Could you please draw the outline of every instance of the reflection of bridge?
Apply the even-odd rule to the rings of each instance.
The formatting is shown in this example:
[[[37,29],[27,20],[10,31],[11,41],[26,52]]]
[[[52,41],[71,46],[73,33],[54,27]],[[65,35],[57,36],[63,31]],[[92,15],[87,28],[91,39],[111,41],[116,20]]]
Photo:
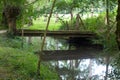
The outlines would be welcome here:
[[[43,53],[41,58],[44,60],[61,60],[76,59],[83,59],[92,58],[99,57],[99,53],[102,52],[102,46],[99,44],[93,44],[92,40],[96,38],[98,36],[95,33],[87,31],[84,32],[83,30],[83,32],[79,31],[74,31],[70,30],[72,31],[47,31],[47,32],[46,36],[53,37],[57,38],[66,39],[66,42],[69,43],[70,46],[74,46],[76,48],[73,50],[60,50],[46,51],[48,50],[44,51],[44,55]],[[44,35],[44,31],[38,30],[17,30],[14,34],[17,36],[42,36]],[[37,53],[39,53],[38,51]]]

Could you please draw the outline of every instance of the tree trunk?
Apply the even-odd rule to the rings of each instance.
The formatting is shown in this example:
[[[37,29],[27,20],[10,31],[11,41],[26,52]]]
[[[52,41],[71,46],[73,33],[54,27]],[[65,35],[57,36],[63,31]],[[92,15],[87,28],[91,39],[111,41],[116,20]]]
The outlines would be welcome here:
[[[8,28],[9,26],[8,32],[13,33],[16,29],[16,19],[14,18],[7,18]]]
[[[56,13],[56,18],[55,23],[58,22],[59,18],[58,13]]]
[[[28,37],[28,45],[31,45],[32,43],[32,37]]]
[[[76,17],[76,24],[75,28],[76,26],[75,30],[79,30],[80,24],[79,16],[80,18],[79,14],[79,12]]]
[[[71,8],[70,14],[71,18],[70,22],[69,29],[72,29],[73,25],[72,21],[73,23],[72,19],[73,21],[73,15],[72,10]]]
[[[7,26],[8,24],[9,30],[7,30],[11,33],[13,33],[16,29],[16,20],[18,15],[19,15],[21,10],[19,6],[6,5],[4,11],[3,12],[5,17],[7,21]]]
[[[93,17],[94,12],[94,8],[93,3],[92,1],[91,12],[91,17]]]
[[[71,18],[71,22],[73,18],[72,8],[70,12]]]
[[[118,7],[116,19],[117,23],[116,30],[116,42],[117,40],[119,51],[120,49],[120,0],[118,0]]]
[[[2,12],[2,19],[1,24],[6,28],[8,28],[7,19],[4,12]]]

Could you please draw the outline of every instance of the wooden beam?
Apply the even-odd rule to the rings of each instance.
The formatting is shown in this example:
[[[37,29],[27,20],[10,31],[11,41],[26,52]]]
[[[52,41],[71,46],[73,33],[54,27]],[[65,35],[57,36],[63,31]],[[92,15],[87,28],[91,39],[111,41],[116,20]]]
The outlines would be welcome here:
[[[55,50],[51,51],[53,50],[48,51],[44,51],[43,50],[44,54],[43,53],[41,57],[43,61],[56,60],[67,60],[82,59],[86,59],[99,57],[101,56],[99,56],[102,51],[102,49],[95,47],[97,48],[87,47],[82,48],[84,47],[80,48],[79,50]],[[40,52],[35,52],[38,53]]]
[[[56,37],[94,37],[97,35],[95,33],[88,31],[80,31],[70,30],[68,31],[47,31],[47,36]],[[23,35],[25,36],[35,36],[33,37],[38,36],[43,36],[44,32],[44,30],[23,30]],[[16,30],[18,31],[14,32],[14,35],[19,36],[21,36],[22,34],[22,30]]]

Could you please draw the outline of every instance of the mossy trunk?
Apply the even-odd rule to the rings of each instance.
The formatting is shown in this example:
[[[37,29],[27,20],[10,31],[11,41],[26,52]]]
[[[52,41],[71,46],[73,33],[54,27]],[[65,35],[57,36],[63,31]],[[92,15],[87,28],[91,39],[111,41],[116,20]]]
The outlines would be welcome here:
[[[5,17],[7,21],[8,28],[8,32],[13,33],[16,29],[16,23],[17,17],[20,13],[20,7],[15,6],[7,5],[4,10],[4,12],[3,12]]]
[[[7,20],[4,12],[2,12],[2,22],[1,20],[2,25],[4,28],[8,28]]]
[[[120,0],[118,0],[118,7],[116,19],[117,23],[116,30],[116,38],[118,45],[119,51],[120,49]]]
[[[16,19],[12,18],[7,18],[8,28],[9,26],[8,32],[13,33],[16,29]]]

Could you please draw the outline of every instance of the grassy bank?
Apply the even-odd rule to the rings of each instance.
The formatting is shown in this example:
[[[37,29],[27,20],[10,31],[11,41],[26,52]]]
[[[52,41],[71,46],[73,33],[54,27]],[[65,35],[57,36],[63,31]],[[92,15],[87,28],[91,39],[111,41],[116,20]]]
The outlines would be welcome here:
[[[9,39],[0,37],[0,80],[30,80],[34,79],[35,80],[36,76],[37,64],[38,58],[34,53],[28,52],[28,50],[23,49],[19,47],[19,43],[20,44],[18,40],[14,39]],[[45,80],[51,80],[53,79],[58,80],[58,77],[55,71],[49,68],[48,65],[41,64],[41,71],[42,79]],[[15,43],[13,43],[14,41]],[[8,43],[5,43],[6,42]],[[15,45],[16,44],[16,47]]]
[[[45,30],[47,22],[47,18],[45,21],[44,18],[45,17],[41,17],[35,20],[33,20],[33,25],[29,27],[26,27],[26,29],[37,30]],[[49,30],[58,30],[60,28],[58,27],[62,25],[61,24],[58,20],[57,22],[55,18],[51,18],[49,25],[48,31]]]

